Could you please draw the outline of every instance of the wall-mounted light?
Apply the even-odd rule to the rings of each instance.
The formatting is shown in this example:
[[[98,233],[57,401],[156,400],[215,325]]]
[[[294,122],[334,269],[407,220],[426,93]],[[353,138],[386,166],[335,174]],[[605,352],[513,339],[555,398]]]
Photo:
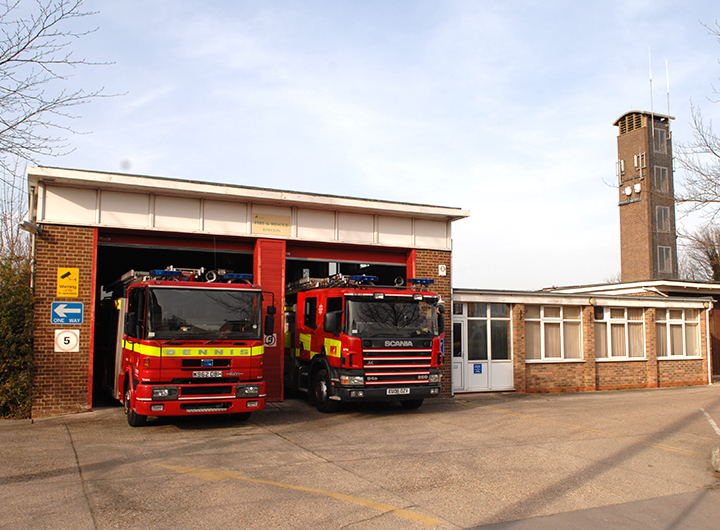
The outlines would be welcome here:
[[[36,224],[29,221],[24,221],[19,224],[19,229],[20,228],[32,234],[37,235],[42,235],[42,226]]]
[[[589,304],[592,306],[593,306],[597,303],[596,302],[595,298],[590,298],[589,300]]]

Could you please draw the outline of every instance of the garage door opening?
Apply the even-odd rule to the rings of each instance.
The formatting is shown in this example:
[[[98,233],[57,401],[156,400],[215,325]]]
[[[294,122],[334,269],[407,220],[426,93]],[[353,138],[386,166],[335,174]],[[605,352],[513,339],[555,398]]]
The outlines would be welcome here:
[[[97,274],[97,286],[95,312],[93,371],[93,407],[119,404],[112,397],[115,373],[115,360],[117,341],[119,312],[109,294],[103,287],[110,285],[130,270],[147,271],[154,269],[164,269],[169,266],[177,268],[216,270],[223,269],[234,272],[253,274],[253,251],[235,249],[219,248],[216,241],[214,246],[212,241],[206,242],[210,248],[197,248],[197,241],[192,241],[193,247],[180,247],[156,245],[105,243],[101,239],[98,245],[96,270]]]
[[[337,274],[374,276],[378,278],[375,284],[388,286],[401,284],[405,285],[407,278],[405,265],[396,265],[361,263],[333,262],[306,260],[286,260],[286,278],[288,283],[297,281],[304,277],[317,278],[326,278]]]

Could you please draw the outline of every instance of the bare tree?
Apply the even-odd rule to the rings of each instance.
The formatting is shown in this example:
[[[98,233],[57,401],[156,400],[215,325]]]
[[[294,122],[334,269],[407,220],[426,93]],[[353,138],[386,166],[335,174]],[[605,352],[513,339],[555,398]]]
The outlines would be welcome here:
[[[681,274],[685,279],[705,281],[720,281],[720,226],[709,224],[692,233],[684,235],[683,240],[684,251],[681,266]]]
[[[5,184],[13,184],[15,180],[6,178],[15,174],[17,160],[33,161],[38,155],[58,155],[70,151],[66,136],[74,131],[68,124],[68,118],[76,118],[69,110],[100,96],[103,91],[68,90],[62,86],[74,68],[85,65],[99,64],[75,57],[69,49],[72,41],[95,30],[78,30],[74,21],[95,14],[84,10],[82,0],[36,0],[32,2],[18,0],[0,0],[0,167]]]
[[[0,188],[0,259],[12,261],[26,261],[29,257],[30,251],[28,234],[20,228],[20,224],[23,220],[27,212],[27,196],[25,192],[25,178],[20,164],[16,159],[12,172],[0,168],[3,176]]]
[[[681,182],[681,189],[676,190],[676,201],[682,204],[687,211],[703,211],[711,222],[720,214],[720,139],[713,130],[712,120],[704,119],[700,108],[691,103],[691,128],[693,137],[691,141],[678,144],[675,153],[675,159],[678,165],[683,171]],[[720,44],[720,24],[716,21],[714,27],[705,25],[709,32]],[[713,86],[713,92],[716,96],[720,96],[718,89]]]

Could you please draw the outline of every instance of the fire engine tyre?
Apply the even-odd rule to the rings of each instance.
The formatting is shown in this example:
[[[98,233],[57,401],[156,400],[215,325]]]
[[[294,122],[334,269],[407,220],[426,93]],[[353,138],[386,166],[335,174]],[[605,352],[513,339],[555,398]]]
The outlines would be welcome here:
[[[399,402],[404,409],[408,410],[412,410],[417,409],[423,404],[424,399],[411,399],[407,400],[403,400]]]
[[[131,392],[128,386],[125,391],[124,405],[125,413],[127,417],[128,424],[133,427],[139,427],[145,425],[148,416],[137,414],[131,407]]]
[[[315,403],[318,411],[325,413],[331,413],[337,411],[339,407],[339,402],[329,399],[331,385],[330,378],[327,371],[323,369],[318,372],[315,377],[313,386],[314,390]]]
[[[235,421],[237,421],[244,422],[249,420],[251,416],[251,412],[242,412],[238,413],[235,413],[231,414],[231,419]]]

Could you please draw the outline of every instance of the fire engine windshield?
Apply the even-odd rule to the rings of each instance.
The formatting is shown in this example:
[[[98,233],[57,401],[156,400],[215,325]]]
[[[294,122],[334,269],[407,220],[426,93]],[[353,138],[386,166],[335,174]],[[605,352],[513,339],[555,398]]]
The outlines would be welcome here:
[[[233,290],[186,288],[151,288],[147,307],[148,315],[148,337],[158,339],[197,339],[201,340],[234,339],[259,339],[261,332],[261,313],[260,294],[256,292],[246,292],[239,290]]]
[[[348,335],[366,338],[373,337],[383,337],[402,338],[422,336],[437,336],[437,324],[436,307],[424,301],[410,300],[406,298],[386,297],[380,300],[373,299],[363,300],[348,299],[346,304],[345,321]]]

